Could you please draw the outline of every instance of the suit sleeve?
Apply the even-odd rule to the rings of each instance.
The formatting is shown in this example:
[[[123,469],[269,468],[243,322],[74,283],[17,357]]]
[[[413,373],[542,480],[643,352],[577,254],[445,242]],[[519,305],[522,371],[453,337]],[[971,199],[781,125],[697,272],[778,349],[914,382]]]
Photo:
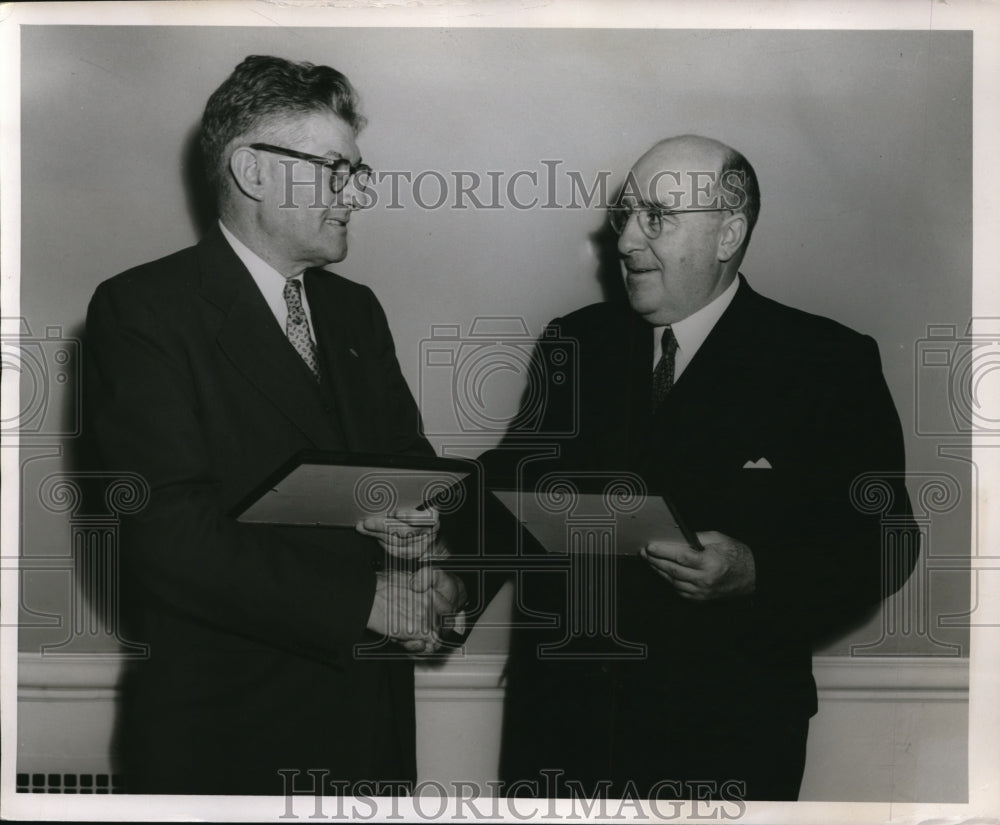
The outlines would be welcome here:
[[[352,645],[362,640],[373,597],[375,573],[371,560],[370,541],[347,531],[277,528],[239,524],[225,513],[200,413],[201,402],[188,360],[192,356],[161,311],[125,283],[99,287],[89,307],[85,348],[89,427],[105,471],[129,470],[143,475],[150,488],[150,502],[140,513],[121,521],[122,570],[154,600],[194,622],[327,661],[350,657]]]
[[[800,430],[802,454],[809,457],[809,466],[802,466],[795,490],[787,490],[786,518],[748,541],[754,552],[757,572],[756,604],[787,627],[796,627],[819,639],[856,621],[903,585],[915,566],[919,552],[919,533],[913,520],[905,482],[905,458],[900,421],[882,373],[877,344],[866,336],[857,347],[820,367],[821,388],[813,410]]]

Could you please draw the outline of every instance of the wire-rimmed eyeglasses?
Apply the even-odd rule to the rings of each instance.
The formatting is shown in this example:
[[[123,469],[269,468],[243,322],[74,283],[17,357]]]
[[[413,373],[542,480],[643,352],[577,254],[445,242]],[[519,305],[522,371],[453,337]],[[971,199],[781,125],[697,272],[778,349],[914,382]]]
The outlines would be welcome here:
[[[339,195],[352,179],[358,186],[357,177],[363,177],[362,187],[373,174],[372,168],[366,164],[362,163],[354,165],[346,158],[331,159],[265,143],[253,143],[249,148],[268,152],[307,161],[328,168],[331,172],[329,184],[332,192]]]
[[[646,204],[640,204],[632,205],[623,204],[609,208],[609,221],[612,228],[617,234],[622,234],[631,216],[635,214],[639,226],[644,235],[650,239],[657,239],[663,230],[663,218],[681,214],[734,211],[730,208],[704,208],[672,209]]]

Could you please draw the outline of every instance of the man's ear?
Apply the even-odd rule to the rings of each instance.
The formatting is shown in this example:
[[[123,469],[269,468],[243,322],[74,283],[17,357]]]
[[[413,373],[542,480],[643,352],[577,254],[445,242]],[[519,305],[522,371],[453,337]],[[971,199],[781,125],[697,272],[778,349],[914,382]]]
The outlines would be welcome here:
[[[745,215],[741,212],[735,212],[724,220],[718,242],[717,251],[718,260],[722,262],[730,261],[739,251],[747,234],[748,223]]]
[[[229,160],[229,171],[240,190],[249,197],[258,201],[264,200],[264,182],[262,178],[262,168],[255,153],[247,147],[240,147],[234,151]]]

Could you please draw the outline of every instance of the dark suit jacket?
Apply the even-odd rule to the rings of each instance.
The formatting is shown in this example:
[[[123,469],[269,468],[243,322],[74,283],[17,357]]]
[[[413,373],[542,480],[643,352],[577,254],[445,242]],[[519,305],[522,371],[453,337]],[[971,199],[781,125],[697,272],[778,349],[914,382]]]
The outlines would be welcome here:
[[[521,578],[519,627],[532,610],[562,617],[557,628],[514,631],[508,673],[503,772],[508,780],[535,776],[546,767],[591,781],[670,778],[731,776],[741,765],[690,755],[707,740],[716,753],[736,752],[740,731],[778,730],[785,722],[800,724],[816,711],[816,692],[810,669],[813,642],[861,618],[906,579],[916,561],[916,544],[906,491],[897,475],[905,467],[900,423],[883,377],[875,342],[832,321],[789,308],[756,294],[742,278],[736,296],[654,416],[649,412],[654,348],[651,328],[625,305],[595,304],[555,321],[547,334],[575,341],[575,363],[561,372],[578,378],[545,385],[543,419],[531,425],[537,433],[510,432],[502,450],[485,459],[494,476],[511,475],[510,460],[543,446],[559,445],[559,469],[639,472],[651,490],[666,490],[694,530],[717,530],[750,546],[756,563],[756,592],[749,597],[703,602],[683,600],[639,558],[619,562],[614,594],[617,640],[578,637],[562,652],[577,653],[576,660],[540,658],[538,645],[565,637],[568,584],[565,573],[525,573]],[[909,543],[894,548],[884,542],[880,514],[864,513],[852,501],[851,482],[868,472],[884,473],[895,500],[888,515],[899,516]],[[642,659],[615,659],[623,642],[646,645]],[[544,433],[565,430],[576,409],[578,431],[562,439]],[[764,457],[771,469],[746,468]],[[754,759],[752,743],[747,745],[744,761]]]
[[[354,646],[375,641],[366,629],[381,553],[378,544],[349,530],[238,525],[230,510],[270,473],[301,449],[434,454],[419,432],[419,413],[401,374],[385,317],[371,290],[323,270],[307,270],[305,280],[324,377],[319,388],[281,330],[247,270],[216,228],[199,245],[121,274],[100,285],[89,308],[86,349],[90,425],[104,470],[141,472],[152,488],[149,505],[122,524],[123,597],[129,637],[150,644],[151,656],[126,674],[118,729],[126,777],[131,791],[247,794],[284,793],[280,769],[329,770],[329,780],[414,780],[415,768],[413,677],[409,661],[358,658]],[[314,779],[304,775],[299,779],[307,790]]]

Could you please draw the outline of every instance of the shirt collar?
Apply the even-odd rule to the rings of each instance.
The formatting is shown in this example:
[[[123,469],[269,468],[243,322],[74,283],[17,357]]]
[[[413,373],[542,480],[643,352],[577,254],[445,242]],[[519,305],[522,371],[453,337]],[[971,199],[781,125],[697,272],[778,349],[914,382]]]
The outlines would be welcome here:
[[[728,288],[708,304],[689,316],[670,325],[678,344],[678,350],[683,356],[686,362],[690,360],[701,346],[732,301],[739,287],[739,278],[735,278]],[[659,326],[654,329],[654,341],[658,343],[666,326]]]
[[[287,278],[247,246],[232,233],[220,219],[219,226],[224,236],[232,247],[234,251],[248,269],[262,291],[265,291],[265,286],[262,282],[270,282],[279,285],[279,290],[283,289]],[[297,278],[301,279],[301,274]]]

